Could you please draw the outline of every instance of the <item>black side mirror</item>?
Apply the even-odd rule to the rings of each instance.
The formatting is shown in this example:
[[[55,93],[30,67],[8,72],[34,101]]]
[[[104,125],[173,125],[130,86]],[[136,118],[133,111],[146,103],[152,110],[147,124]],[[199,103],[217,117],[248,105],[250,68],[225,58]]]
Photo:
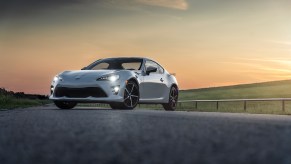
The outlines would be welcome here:
[[[147,67],[146,71],[146,75],[148,75],[152,72],[156,72],[157,70],[157,68],[152,66],[148,66],[150,67]]]

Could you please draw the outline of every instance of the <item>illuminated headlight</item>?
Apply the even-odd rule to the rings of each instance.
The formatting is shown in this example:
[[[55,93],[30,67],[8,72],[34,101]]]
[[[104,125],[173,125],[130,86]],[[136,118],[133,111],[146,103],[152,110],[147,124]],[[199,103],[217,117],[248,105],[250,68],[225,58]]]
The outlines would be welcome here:
[[[104,76],[103,76],[97,79],[98,80],[107,80],[113,82],[117,81],[119,79],[119,75],[106,75]]]
[[[53,80],[54,82],[58,81],[59,77],[57,76],[55,76]]]
[[[58,75],[54,77],[53,82],[54,83],[58,81],[62,81],[63,79],[59,76]]]

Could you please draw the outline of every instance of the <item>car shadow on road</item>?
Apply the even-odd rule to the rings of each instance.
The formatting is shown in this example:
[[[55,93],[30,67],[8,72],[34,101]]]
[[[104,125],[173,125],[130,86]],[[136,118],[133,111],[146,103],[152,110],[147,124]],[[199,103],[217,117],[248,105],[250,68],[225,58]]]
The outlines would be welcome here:
[[[54,108],[44,109],[45,110],[52,110],[67,111],[86,111],[90,110],[94,111],[92,110],[101,111],[130,111],[132,110],[120,109],[116,109],[106,108],[90,107],[78,107],[71,109],[60,109],[56,107],[52,107]]]
[[[114,109],[107,107],[102,107],[86,106],[79,106],[75,107],[72,109],[61,109],[52,104],[49,105],[45,106],[44,106],[43,110],[52,110],[67,111],[76,111],[80,110],[80,111],[84,110],[82,111],[89,110],[95,110],[100,111],[100,110],[104,111],[108,110],[109,111],[129,111],[125,109]]]

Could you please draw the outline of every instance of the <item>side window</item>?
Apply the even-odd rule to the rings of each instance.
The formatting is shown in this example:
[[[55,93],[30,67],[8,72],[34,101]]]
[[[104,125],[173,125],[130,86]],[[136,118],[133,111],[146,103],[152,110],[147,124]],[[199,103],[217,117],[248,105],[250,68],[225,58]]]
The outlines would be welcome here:
[[[147,62],[146,60],[146,65],[145,63],[146,69],[150,66],[155,67],[157,68],[157,64],[152,61],[148,60]],[[158,72],[158,70],[155,72],[154,73]]]
[[[148,68],[150,66],[158,68],[157,69],[157,71],[153,73],[163,74],[164,72],[163,68],[158,65],[158,64],[152,61],[148,60],[149,61],[146,61],[145,67]]]
[[[158,73],[163,74],[164,73],[164,69],[160,66],[158,66]]]

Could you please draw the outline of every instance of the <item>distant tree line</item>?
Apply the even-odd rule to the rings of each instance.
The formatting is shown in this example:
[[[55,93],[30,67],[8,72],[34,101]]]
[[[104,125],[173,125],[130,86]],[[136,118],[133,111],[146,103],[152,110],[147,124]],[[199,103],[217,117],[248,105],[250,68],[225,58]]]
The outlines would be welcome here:
[[[49,96],[48,95],[32,94],[26,94],[23,92],[19,92],[7,91],[6,89],[2,88],[0,88],[0,95],[9,96],[11,96],[17,98],[35,99],[44,100],[49,98]]]

